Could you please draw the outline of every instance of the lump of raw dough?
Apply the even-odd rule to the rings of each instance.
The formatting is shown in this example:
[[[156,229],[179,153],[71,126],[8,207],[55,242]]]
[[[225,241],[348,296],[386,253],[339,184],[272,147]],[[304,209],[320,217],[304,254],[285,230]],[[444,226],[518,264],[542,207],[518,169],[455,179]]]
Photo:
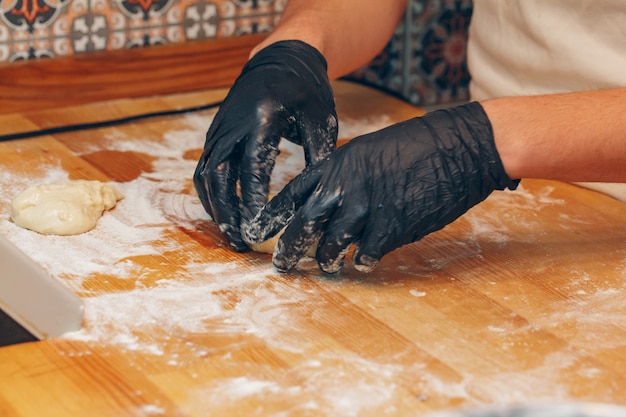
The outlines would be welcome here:
[[[282,233],[282,231],[274,236],[260,243],[255,243],[249,244],[250,248],[255,252],[273,254],[276,245],[279,238]]]
[[[280,237],[284,232],[284,228],[272,237],[260,243],[252,244],[248,244],[253,251],[262,253],[273,254],[275,248],[278,241]],[[317,243],[307,250],[306,256],[315,257],[317,249]],[[268,202],[275,197],[275,194],[270,193],[268,196]]]
[[[114,187],[95,180],[75,180],[64,183],[47,184],[29,187],[19,196],[12,201],[11,208],[11,218],[15,224],[42,234],[69,235],[84,233],[94,228],[104,211],[112,209],[122,197],[121,193]]]
[[[256,244],[249,244],[250,248],[254,251],[264,253],[273,254],[275,248],[278,241],[284,230],[283,228],[282,230],[272,237],[260,243]],[[310,247],[306,253],[306,256],[313,258],[315,257],[317,249],[317,243]]]

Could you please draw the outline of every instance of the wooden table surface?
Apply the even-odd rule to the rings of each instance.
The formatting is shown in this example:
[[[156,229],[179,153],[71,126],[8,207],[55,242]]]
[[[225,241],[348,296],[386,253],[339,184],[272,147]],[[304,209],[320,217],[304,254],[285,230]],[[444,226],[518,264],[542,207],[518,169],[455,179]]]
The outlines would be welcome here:
[[[374,272],[362,275],[349,265],[337,276],[322,275],[312,261],[303,261],[295,272],[281,275],[272,269],[270,255],[232,253],[197,201],[191,178],[214,110],[148,120],[118,126],[0,143],[0,232],[81,297],[86,305],[83,330],[55,339],[0,348],[0,416],[415,416],[438,410],[496,404],[524,404],[577,401],[626,404],[626,206],[596,192],[557,182],[524,179],[516,192],[498,192],[445,229],[386,256]],[[115,209],[104,214],[96,229],[80,236],[43,236],[17,227],[7,218],[10,201],[29,185],[80,178],[112,181],[125,196]],[[225,90],[109,102],[0,116],[0,134],[201,104],[222,98]],[[335,83],[342,138],[348,138],[421,113],[418,109],[373,90],[347,83]],[[285,145],[273,187],[278,188],[300,168],[301,160],[296,147]]]

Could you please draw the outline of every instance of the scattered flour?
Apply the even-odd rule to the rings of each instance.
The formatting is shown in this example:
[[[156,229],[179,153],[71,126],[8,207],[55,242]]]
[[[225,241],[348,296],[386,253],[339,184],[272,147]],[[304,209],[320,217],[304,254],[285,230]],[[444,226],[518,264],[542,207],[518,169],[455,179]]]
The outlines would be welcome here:
[[[214,401],[251,399],[258,398],[261,403],[273,396],[291,398],[296,411],[324,410],[320,415],[359,415],[360,410],[384,410],[397,394],[394,371],[389,365],[366,360],[348,352],[335,357],[307,355],[312,343],[296,324],[312,307],[296,280],[285,285],[271,280],[275,273],[269,262],[252,263],[243,270],[238,262],[210,262],[181,256],[180,265],[174,265],[159,276],[140,260],[146,257],[185,252],[180,242],[170,237],[180,227],[194,229],[197,222],[210,220],[193,192],[189,192],[190,178],[197,161],[185,158],[185,152],[202,147],[207,120],[195,115],[184,117],[185,128],[165,132],[160,143],[131,137],[112,128],[103,144],[82,149],[82,153],[87,154],[103,150],[142,153],[152,157],[152,169],[129,182],[112,182],[125,196],[115,209],[106,213],[93,231],[75,236],[43,236],[17,227],[4,216],[0,217],[0,231],[56,278],[84,297],[85,317],[83,329],[66,335],[64,339],[85,344],[85,356],[102,344],[113,345],[131,355],[151,355],[169,366],[194,366],[182,359],[181,350],[191,351],[199,363],[208,355],[224,355],[225,361],[249,340],[260,339],[270,348],[307,358],[293,365],[307,377],[304,383],[284,386],[254,374],[218,380],[219,386],[200,388],[188,398],[189,406],[214,405]],[[0,181],[4,195],[8,201],[29,185],[67,180],[68,176],[60,165],[51,164],[40,168],[40,176],[27,178],[0,170]],[[301,148],[283,140],[272,182],[272,190],[278,190],[305,166]],[[145,405],[138,411],[143,416],[165,415],[166,410],[154,405]],[[195,342],[194,335],[204,340],[207,332],[227,341],[214,346]],[[112,275],[122,288],[106,291],[100,289]],[[93,279],[101,280],[99,285],[89,285]],[[72,352],[69,356],[79,356],[83,353]],[[192,376],[199,379],[200,369]]]
[[[461,374],[458,381],[444,381],[428,372],[424,363],[416,362],[409,365],[395,357],[366,358],[344,349],[319,350],[299,325],[307,321],[316,307],[305,294],[316,289],[303,288],[298,280],[280,281],[267,261],[251,258],[244,271],[238,262],[208,261],[185,256],[186,247],[172,236],[181,228],[194,229],[197,222],[210,220],[194,193],[190,191],[190,177],[197,161],[185,157],[187,151],[202,148],[206,126],[211,121],[199,114],[182,117],[183,128],[163,133],[160,143],[126,136],[116,129],[111,129],[104,144],[84,150],[84,154],[104,149],[139,152],[153,157],[152,170],[128,182],[114,182],[125,197],[112,212],[105,213],[94,230],[78,236],[43,236],[17,227],[4,215],[0,217],[0,231],[54,276],[82,295],[85,305],[85,324],[82,330],[66,335],[66,339],[85,344],[85,355],[93,348],[106,343],[132,354],[150,355],[168,365],[194,369],[190,377],[199,381],[196,389],[188,391],[184,404],[191,410],[206,410],[219,404],[225,411],[243,401],[250,404],[286,403],[294,413],[335,416],[401,415],[415,404],[402,404],[405,375],[415,378],[419,401],[435,396],[469,404],[485,401],[503,404],[524,401],[568,398],[569,393],[560,382],[561,373],[577,367],[578,353],[565,351],[548,355],[543,363],[525,372],[499,372],[477,376]],[[566,323],[580,349],[611,348],[624,345],[626,332],[614,333],[614,328],[626,329],[626,312],[620,296],[626,289],[577,287],[572,290],[582,299],[547,306],[540,326],[557,330]],[[256,340],[291,359],[289,369],[251,368],[245,375],[203,379],[203,361],[217,357],[224,368],[236,363],[235,352]],[[500,214],[488,218],[475,211],[465,215],[469,225],[469,240],[457,244],[458,249],[480,256],[480,242],[490,241],[506,246],[511,232]],[[7,202],[29,185],[67,180],[68,176],[60,165],[51,164],[40,168],[39,176],[26,178],[0,169],[0,183]],[[495,193],[491,198],[503,213],[512,210],[537,210],[546,205],[563,205],[563,201],[552,197],[548,187],[537,197],[521,187],[514,193]],[[284,140],[271,187],[276,192],[303,167],[302,150]],[[387,117],[365,122],[349,121],[340,124],[340,137],[353,137],[391,124]],[[450,265],[455,259],[428,259],[418,275],[423,278]],[[141,261],[144,257],[166,255],[173,264],[157,274]],[[90,281],[112,275],[124,285],[112,291],[95,290]],[[503,350],[512,330],[502,326],[488,325],[485,331],[503,340]],[[578,368],[578,374],[593,381],[605,371],[587,364]],[[408,289],[411,303],[428,302],[434,292]],[[164,415],[167,411],[156,405],[145,405],[138,411],[145,416]],[[195,341],[208,333],[215,337],[215,344],[208,345]],[[183,361],[182,349],[193,352],[194,364]],[[626,278],[626,255],[615,271]],[[529,223],[519,226],[532,232],[537,225]],[[395,267],[410,276],[405,264]],[[0,201],[0,208],[6,213],[7,203]]]
[[[166,415],[166,410],[162,408],[155,405],[145,405],[141,407],[140,408],[140,413],[145,416],[153,416]]]
[[[339,124],[339,128],[338,137],[344,139],[349,139],[379,130],[389,126],[394,123],[390,116],[382,114],[378,116],[362,119],[355,120],[353,119],[342,119]]]

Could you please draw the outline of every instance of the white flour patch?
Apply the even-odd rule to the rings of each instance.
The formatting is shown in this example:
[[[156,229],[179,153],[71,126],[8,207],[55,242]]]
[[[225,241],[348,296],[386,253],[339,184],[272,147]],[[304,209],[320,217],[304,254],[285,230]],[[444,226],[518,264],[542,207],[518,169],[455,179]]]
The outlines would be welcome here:
[[[228,265],[194,264],[168,278],[158,281],[154,287],[100,295],[84,299],[85,309],[85,327],[80,331],[67,334],[65,338],[87,342],[115,344],[125,349],[158,355],[163,355],[171,339],[188,339],[194,335],[217,334],[247,334],[259,337],[270,347],[299,353],[308,343],[298,337],[299,331],[295,329],[297,321],[291,311],[297,313],[299,304],[305,300],[294,297],[294,292],[268,284],[269,275],[274,273],[270,266],[247,268],[247,273],[239,273]],[[224,302],[223,294],[232,294],[237,300],[231,305]],[[193,348],[205,354],[208,350]],[[162,339],[162,333],[169,335],[166,339]]]
[[[562,353],[547,356],[545,363],[538,367],[524,371],[508,372],[489,374],[481,377],[471,376],[465,382],[465,388],[471,396],[488,399],[487,403],[512,404],[520,402],[541,402],[549,400],[553,401],[570,397],[567,381],[562,381],[558,370],[573,366],[575,359],[567,357]]]
[[[213,118],[213,114],[207,116],[203,116],[195,114],[186,114],[177,119],[187,128],[176,130],[171,130],[163,133],[161,141],[157,141],[132,137],[122,131],[115,129],[109,130],[105,136],[106,141],[103,143],[93,144],[82,153],[89,153],[96,152],[104,149],[125,152],[136,152],[154,156],[164,160],[171,159],[181,159],[186,150],[202,148],[204,144],[206,131]]]
[[[531,193],[520,184],[516,191],[505,191],[492,193],[485,204],[490,204],[490,209],[487,215],[480,204],[463,215],[463,219],[469,222],[471,229],[469,237],[472,242],[476,243],[480,240],[491,242],[504,246],[510,239],[514,232],[518,240],[521,236],[528,241],[535,241],[541,234],[540,219],[533,221],[528,212],[535,213],[549,205],[561,205],[565,203],[563,200],[550,197],[555,188],[548,186],[539,191],[537,195]],[[522,210],[527,214],[523,219],[515,216],[515,232],[509,229],[512,213]],[[526,233],[518,233],[520,229]]]
[[[499,218],[495,216],[486,219],[483,215],[479,215],[474,212],[468,212],[464,217],[470,224],[472,232],[471,233],[471,240],[476,241],[481,239],[502,244],[507,242],[509,240],[510,232],[507,225]]]
[[[504,333],[508,330],[504,328],[491,325],[488,325],[487,327],[490,332],[500,333]]]
[[[492,193],[486,201],[472,208],[461,217],[461,221],[468,222],[470,230],[466,235],[466,249],[475,251],[476,256],[481,256],[483,249],[480,244],[489,243],[494,244],[498,247],[504,247],[511,242],[512,236],[515,236],[515,243],[534,243],[542,240],[546,234],[546,224],[541,211],[551,206],[560,206],[565,204],[565,200],[552,197],[554,186],[546,186],[532,193],[520,184],[516,191],[500,191]],[[589,221],[570,215],[560,214],[560,222],[553,222],[552,225],[564,230],[576,229]]]
[[[239,398],[239,399],[255,395],[266,395],[279,392],[283,393],[285,390],[276,383],[267,381],[255,380],[245,377],[238,377],[234,378],[226,379],[220,381],[220,385],[214,392],[217,397],[222,396],[226,396],[235,399]],[[299,391],[295,387],[290,390],[293,391]]]
[[[394,122],[389,115],[383,115],[385,114],[373,117],[355,120],[353,119],[344,119],[340,120],[338,137],[344,139],[351,139],[355,137],[374,132],[394,124]]]
[[[367,360],[347,351],[335,350],[330,352],[309,353],[310,359],[293,364],[292,368],[283,370],[270,370],[274,375],[271,382],[261,376],[270,369],[262,369],[241,377],[214,379],[195,390],[189,391],[185,403],[194,410],[202,410],[208,407],[215,410],[216,404],[223,405],[223,409],[219,408],[220,415],[227,415],[238,407],[231,405],[241,403],[262,405],[273,409],[272,405],[276,404],[296,415],[300,412],[314,411],[315,416],[372,416],[401,415],[413,409],[414,403],[404,404],[403,390],[398,382],[405,375],[410,375],[418,380],[423,389],[438,389],[430,386],[430,381],[419,376],[423,373],[423,365],[407,365]],[[449,392],[442,392],[442,396],[448,396]],[[223,362],[229,362],[226,357]]]
[[[537,320],[539,325],[548,329],[552,329],[557,334],[562,334],[571,340],[572,345],[590,352],[613,349],[626,346],[626,304],[623,298],[623,294],[626,287],[626,283],[620,288],[597,289],[593,294],[588,292],[579,299],[573,299],[547,304],[544,308],[544,314]]]
[[[279,154],[276,158],[276,163],[272,172],[270,183],[270,192],[276,194],[293,178],[305,168],[305,160],[302,147],[291,142],[285,139],[282,139],[279,145]]]
[[[116,335],[121,338],[132,338],[134,330],[150,331],[151,328],[161,328],[172,334],[201,333],[205,331],[204,320],[211,319],[222,313],[221,303],[216,299],[211,286],[201,286],[170,280],[161,282],[159,286],[155,288],[139,289],[126,292],[106,294],[85,299],[85,319],[92,325],[86,329],[67,336],[69,338],[106,342],[111,335]],[[131,321],[127,316],[133,317]]]
[[[158,406],[149,404],[150,405],[147,405],[141,406],[139,410],[141,414],[145,415],[146,416],[153,416],[164,415],[166,414],[166,410]]]
[[[0,183],[2,186],[2,197],[5,203],[10,203],[13,199],[17,197],[27,188],[31,186],[68,181],[69,177],[68,173],[63,170],[60,165],[58,165],[51,168],[46,167],[39,170],[40,176],[35,176],[31,175],[27,176],[23,175],[19,175],[6,170],[0,169]]]
[[[430,379],[429,386],[443,395],[453,398],[461,398],[466,400],[465,406],[476,406],[483,404],[513,405],[522,403],[527,404],[572,400],[573,396],[571,390],[570,380],[574,374],[586,379],[593,385],[595,379],[607,378],[606,370],[590,367],[586,364],[584,356],[573,350],[564,349],[558,352],[547,354],[542,362],[533,367],[526,369],[507,372],[491,372],[487,369],[481,374],[466,374],[461,382],[455,383],[443,383],[438,379],[426,374],[425,378]],[[619,387],[615,387],[615,393],[619,393]]]
[[[494,192],[488,199],[498,202],[498,206],[505,209],[509,208],[529,210],[539,210],[546,205],[562,205],[566,203],[564,200],[552,197],[554,190],[554,186],[546,186],[542,189],[534,193],[529,192],[523,185],[523,183],[521,183],[515,191],[510,191]]]
[[[306,389],[314,390],[321,398],[320,409],[331,409],[340,415],[351,416],[359,416],[365,411],[379,409],[380,415],[384,415],[384,405],[393,404],[393,400],[399,395],[398,391],[397,378],[404,372],[401,365],[392,363],[381,363],[359,357],[348,352],[341,353],[333,352],[322,352],[317,358],[323,365],[321,370],[316,367],[308,369],[304,366],[299,367],[298,371],[304,374],[308,374]],[[422,365],[418,365],[414,371],[418,372],[422,370]]]

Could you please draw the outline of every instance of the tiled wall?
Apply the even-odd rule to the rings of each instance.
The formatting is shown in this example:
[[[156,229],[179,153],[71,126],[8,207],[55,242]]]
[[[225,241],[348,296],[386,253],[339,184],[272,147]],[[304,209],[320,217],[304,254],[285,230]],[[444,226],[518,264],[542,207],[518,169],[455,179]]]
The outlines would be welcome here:
[[[0,0],[0,62],[36,58],[60,56],[88,52],[183,42],[200,39],[221,38],[271,30],[279,18],[287,0],[68,0]]]
[[[279,19],[287,0],[0,0],[0,63],[27,59],[48,58],[89,52],[184,42],[199,39],[221,38],[271,30]],[[420,105],[428,105],[465,100],[469,78],[465,64],[465,43],[471,10],[471,0],[416,0],[411,2],[404,20],[397,30],[392,40],[382,53],[371,65],[356,72],[350,77],[390,91]]]
[[[472,0],[411,0],[403,21],[397,29],[392,39],[381,54],[369,65],[354,73],[352,77],[366,83],[379,87],[396,94],[415,104],[426,106],[462,102],[468,99],[469,74],[466,63],[466,48],[468,28],[472,12]]]

